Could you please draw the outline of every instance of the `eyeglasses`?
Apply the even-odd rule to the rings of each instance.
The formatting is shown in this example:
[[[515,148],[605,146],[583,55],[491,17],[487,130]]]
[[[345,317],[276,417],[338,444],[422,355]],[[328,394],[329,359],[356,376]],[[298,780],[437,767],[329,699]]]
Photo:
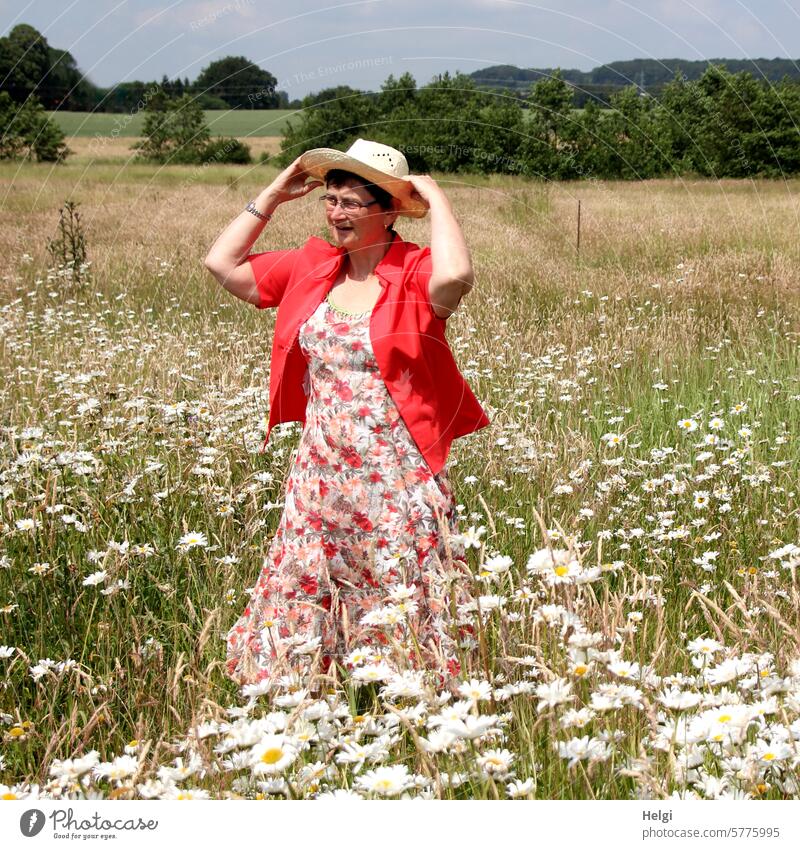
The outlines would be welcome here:
[[[378,202],[377,200],[373,200],[366,203],[362,203],[352,199],[339,199],[332,195],[326,195],[320,196],[319,201],[325,205],[328,210],[334,210],[338,204],[345,213],[353,213],[358,211],[359,209],[367,207]]]

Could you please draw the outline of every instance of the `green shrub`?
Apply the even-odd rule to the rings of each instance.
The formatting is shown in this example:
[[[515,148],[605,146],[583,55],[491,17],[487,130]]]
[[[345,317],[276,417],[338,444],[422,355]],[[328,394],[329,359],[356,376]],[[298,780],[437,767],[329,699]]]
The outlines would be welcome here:
[[[210,133],[202,108],[191,95],[186,94],[178,98],[170,99],[155,98],[147,103],[143,132],[143,140],[133,145],[133,149],[140,150],[137,159],[160,163],[179,164],[192,164],[201,161],[203,153],[210,139]]]
[[[40,162],[61,162],[73,152],[66,146],[64,132],[49,118],[36,96],[32,95],[22,104],[15,103],[7,92],[2,91],[0,95],[0,159],[35,159]]]
[[[250,164],[252,160],[249,146],[235,138],[218,137],[210,140],[200,153],[199,163],[214,162],[232,164]]]
[[[194,94],[195,99],[199,106],[204,110],[229,110],[230,107],[226,101],[221,98],[211,94],[205,92],[197,94]]]

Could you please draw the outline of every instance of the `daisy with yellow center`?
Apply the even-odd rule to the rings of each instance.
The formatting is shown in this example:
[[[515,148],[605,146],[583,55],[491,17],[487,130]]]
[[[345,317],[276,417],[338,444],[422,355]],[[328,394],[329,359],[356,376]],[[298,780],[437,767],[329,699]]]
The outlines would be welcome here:
[[[201,532],[189,532],[181,537],[177,546],[180,550],[184,550],[195,547],[204,547],[208,545],[208,540],[205,534]]]
[[[568,674],[577,677],[582,677],[588,674],[593,665],[591,661],[588,661],[586,651],[582,649],[571,649],[569,653],[569,658],[570,662],[568,666]]]
[[[559,557],[558,559],[554,559],[550,565],[550,569],[544,572],[544,576],[546,580],[550,585],[563,584],[569,584],[573,583],[575,578],[581,573],[581,567],[577,560],[564,557]]]
[[[372,793],[385,797],[398,795],[410,787],[413,783],[413,776],[409,775],[408,768],[403,764],[394,764],[396,765],[378,767],[367,772],[356,780],[356,788],[363,792]]]
[[[794,754],[792,748],[788,743],[777,740],[768,740],[758,739],[750,749],[749,754],[760,762],[770,764],[791,758]]]
[[[252,771],[255,775],[272,775],[280,773],[295,761],[298,755],[298,748],[292,740],[282,735],[267,735],[251,749],[251,759],[250,763]]]
[[[489,749],[477,758],[479,766],[487,773],[491,775],[502,775],[508,772],[515,757],[508,749]]]
[[[210,795],[208,791],[196,788],[178,789],[173,795],[169,795],[167,798],[175,800],[184,800],[209,799]]]

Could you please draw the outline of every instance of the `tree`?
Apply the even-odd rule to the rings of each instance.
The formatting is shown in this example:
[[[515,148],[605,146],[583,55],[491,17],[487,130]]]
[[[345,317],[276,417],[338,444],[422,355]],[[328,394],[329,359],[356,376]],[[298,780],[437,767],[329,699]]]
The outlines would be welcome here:
[[[559,170],[566,178],[600,178],[616,173],[614,164],[616,157],[614,141],[606,110],[600,108],[596,100],[591,99],[586,101],[584,108],[576,117],[576,124],[574,132],[577,142],[575,151],[569,162],[562,163]]]
[[[543,78],[532,85],[529,100],[529,114],[526,126],[526,137],[520,151],[531,172],[546,178],[567,177],[572,175],[563,173],[565,163],[574,163],[576,155],[575,137],[579,127],[573,112],[573,87],[563,79],[558,69],[549,77]]]
[[[780,176],[800,172],[800,145],[798,145],[798,128],[800,124],[800,85],[786,77],[778,85],[765,86],[760,109],[760,119],[764,128],[763,136],[767,151],[767,157],[763,165],[763,172],[769,176]]]
[[[46,39],[33,27],[27,24],[17,24],[7,36],[0,38],[0,80],[2,80],[2,90],[7,92],[14,101],[21,103],[34,93],[50,69],[50,49]]]
[[[631,85],[612,95],[611,100],[611,112],[603,118],[607,126],[606,138],[610,138],[613,155],[610,164],[612,173],[607,176],[618,176],[623,179],[645,179],[661,174],[666,166],[664,154],[664,140],[659,133],[660,125],[654,118],[653,101],[650,97],[641,95],[637,86]]]
[[[373,135],[376,140],[402,151],[409,147],[412,142],[413,131],[412,126],[419,113],[417,99],[418,95],[416,81],[410,73],[406,72],[398,80],[391,74],[384,82],[374,104],[381,117]],[[413,150],[408,150],[406,155],[413,170],[418,170]]]
[[[718,177],[743,177],[757,174],[761,170],[759,165],[769,158],[764,139],[764,132],[759,120],[762,97],[762,88],[751,75],[744,71],[733,75],[720,66],[710,66],[697,83],[698,88],[707,99],[710,107],[699,128],[700,143],[709,162],[712,175]]]
[[[221,99],[231,108],[264,109],[278,107],[278,98],[274,91],[278,80],[270,73],[262,69],[242,56],[230,56],[213,62],[200,73],[193,87],[196,93],[207,93]]]
[[[479,109],[476,123],[473,128],[473,135],[475,139],[476,154],[474,168],[481,173],[526,173],[528,164],[519,154],[520,145],[525,136],[525,119],[520,100],[499,90],[493,93],[481,94],[482,105]]]
[[[408,158],[411,170],[437,170],[454,172],[482,170],[484,166],[475,164],[480,162],[483,152],[481,146],[482,136],[480,111],[483,101],[473,79],[461,73],[451,74],[445,72],[419,90],[415,100],[415,117],[405,124],[411,154]]]
[[[346,148],[358,137],[374,138],[375,123],[379,116],[375,102],[363,92],[347,86],[337,86],[303,98],[300,120],[291,124],[287,122],[281,142],[281,152],[276,158],[277,163],[285,167],[306,150],[319,147]]]
[[[68,51],[49,48],[49,69],[46,76],[36,90],[46,109],[60,109],[66,111],[88,111],[92,109],[94,97],[93,87],[82,75],[73,56]]]
[[[149,84],[143,81],[136,80],[119,83],[109,88],[105,93],[102,99],[102,110],[111,113],[133,113],[140,110],[160,87],[153,83]]]
[[[191,95],[185,95],[169,101],[154,97],[147,104],[143,132],[144,140],[135,144],[133,148],[139,150],[138,158],[165,163],[189,163],[202,161],[203,151],[210,139],[210,132],[202,109]]]
[[[57,124],[50,119],[35,95],[31,95],[21,105],[13,101],[8,92],[2,91],[0,97],[0,159],[35,159],[40,162],[61,162],[72,152],[66,145],[63,132]]]
[[[553,142],[557,144],[558,139],[566,135],[566,129],[573,120],[573,87],[564,80],[560,70],[556,69],[551,77],[539,80],[532,86],[529,101],[530,108],[538,114],[539,123]]]
[[[378,98],[378,107],[381,112],[388,113],[398,112],[405,109],[413,111],[416,106],[417,88],[415,79],[409,72],[405,72],[399,79],[395,79],[394,75],[390,74],[381,87],[381,92]]]
[[[46,110],[89,110],[96,104],[98,90],[89,81],[84,79],[73,56],[67,51],[51,47],[44,36],[29,24],[19,24],[12,29],[8,36],[0,38],[0,77],[2,88],[18,103],[24,102],[30,95],[35,95]]]
[[[697,135],[698,127],[707,121],[707,117],[711,109],[710,101],[697,84],[690,82],[680,73],[676,73],[675,77],[664,89],[660,100],[656,119],[659,125],[659,134],[663,140],[671,168],[676,175],[691,172],[707,174],[709,170],[709,165]]]

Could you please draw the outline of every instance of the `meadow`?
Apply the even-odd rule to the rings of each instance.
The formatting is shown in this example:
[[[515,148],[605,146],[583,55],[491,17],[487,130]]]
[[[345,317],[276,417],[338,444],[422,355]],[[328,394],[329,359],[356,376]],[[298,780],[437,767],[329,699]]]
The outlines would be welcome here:
[[[212,136],[259,137],[281,137],[285,123],[298,119],[296,110],[285,109],[263,110],[230,109],[226,110],[204,110],[205,119]],[[131,113],[76,112],[56,110],[48,114],[57,123],[65,134],[72,137],[117,136],[140,136],[144,127],[145,112],[141,110]]]
[[[232,136],[247,140],[263,138],[274,138],[279,140],[287,123],[294,124],[300,120],[302,111],[292,109],[250,110],[246,109],[231,109],[227,110],[204,110],[205,119],[212,136]],[[56,110],[49,112],[49,117],[54,120],[67,136],[81,138],[100,136],[119,137],[140,137],[144,126],[145,112],[141,110],[130,113],[75,112]],[[523,114],[529,118],[529,110],[525,109]],[[575,109],[576,114],[583,109]]]
[[[226,294],[202,265],[218,233],[277,172],[270,166],[154,167],[110,159],[101,165],[78,159],[60,167],[2,164],[1,402],[0,647],[0,796],[7,798],[293,798],[354,797],[638,799],[799,797],[800,627],[798,504],[800,373],[797,276],[800,182],[690,181],[539,183],[512,177],[433,175],[448,192],[472,250],[477,284],[448,322],[448,339],[465,376],[490,416],[491,426],[453,443],[449,464],[477,605],[458,610],[459,620],[474,625],[475,639],[462,641],[463,683],[457,694],[443,693],[422,673],[391,673],[371,654],[349,658],[345,686],[314,695],[303,680],[286,679],[276,694],[256,684],[239,689],[224,673],[224,636],[246,604],[281,514],[283,485],[301,429],[294,423],[277,428],[263,454],[273,310],[258,311]],[[51,262],[46,249],[64,199],[79,201],[89,247],[88,281],[78,286]],[[280,208],[252,250],[300,246],[310,234],[327,235],[313,195]],[[427,245],[429,222],[408,219],[397,226],[404,239]],[[575,234],[577,199],[583,208],[580,253]]]

